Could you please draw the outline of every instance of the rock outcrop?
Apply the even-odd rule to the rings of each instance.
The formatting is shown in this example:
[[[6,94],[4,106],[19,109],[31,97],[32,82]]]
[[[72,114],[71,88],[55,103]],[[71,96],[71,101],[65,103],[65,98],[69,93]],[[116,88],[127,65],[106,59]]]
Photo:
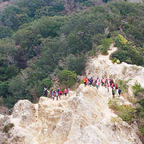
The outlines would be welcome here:
[[[4,124],[0,126],[1,128],[1,135],[3,135],[1,142],[2,144],[2,140],[7,144],[122,144],[141,144],[141,142],[136,134],[136,130],[131,126],[122,120],[110,110],[108,106],[108,93],[101,93],[101,89],[99,92],[95,87],[85,86],[81,84],[75,93],[71,91],[67,97],[63,96],[61,100],[57,101],[54,101],[45,97],[41,97],[38,104],[33,104],[26,100],[20,101],[15,105],[14,110],[11,116],[7,117],[3,116],[0,117],[0,122]],[[2,132],[2,131],[9,123],[13,123],[15,125],[6,133]]]

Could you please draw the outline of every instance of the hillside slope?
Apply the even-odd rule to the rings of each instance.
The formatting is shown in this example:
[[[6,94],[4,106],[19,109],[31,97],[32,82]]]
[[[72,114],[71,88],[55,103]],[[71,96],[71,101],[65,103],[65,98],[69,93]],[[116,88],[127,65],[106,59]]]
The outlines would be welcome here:
[[[117,48],[112,45],[111,44],[110,50],[108,52],[109,54],[105,56],[104,55],[100,55],[97,57],[93,58],[89,58],[88,63],[87,61],[86,71],[86,75],[90,77],[92,76],[93,77],[96,79],[98,76],[99,78],[106,77],[110,77],[114,79],[114,80],[119,79],[126,81],[128,81],[129,91],[129,93],[132,97],[132,92],[131,88],[135,83],[139,83],[144,89],[144,81],[143,83],[144,77],[144,67],[140,66],[133,65],[123,62],[120,64],[115,63],[113,64],[109,58],[111,54],[117,50]]]
[[[136,133],[137,131],[137,125],[130,125],[120,119],[108,106],[108,102],[111,97],[111,92],[107,92],[107,88],[101,87],[98,91],[95,87],[85,86],[81,84],[76,91],[70,91],[69,95],[66,97],[63,96],[61,100],[57,101],[43,97],[42,96],[37,104],[33,104],[27,100],[22,100],[17,103],[14,107],[13,112],[11,116],[0,116],[0,137],[0,143],[4,142],[8,144],[142,144],[142,143]],[[100,55],[98,58],[94,58],[89,61],[86,68],[86,73],[90,76],[102,76],[107,72],[109,67],[111,71],[115,68],[115,73],[111,76],[116,77],[118,76],[115,74],[118,70],[116,64],[112,64],[108,56],[104,56]],[[137,71],[137,80],[141,79],[143,75],[143,68],[135,66],[135,67],[140,68],[141,73],[139,74]],[[15,125],[7,130],[7,133],[2,132],[3,129],[11,123]],[[125,66],[127,69],[132,65],[129,65],[122,63],[119,67]],[[123,98],[119,98],[122,99],[124,104],[132,104]],[[119,78],[127,77],[126,75],[118,73]],[[109,54],[117,49],[112,47],[112,49]],[[133,78],[133,75],[129,75],[128,74],[129,78]]]

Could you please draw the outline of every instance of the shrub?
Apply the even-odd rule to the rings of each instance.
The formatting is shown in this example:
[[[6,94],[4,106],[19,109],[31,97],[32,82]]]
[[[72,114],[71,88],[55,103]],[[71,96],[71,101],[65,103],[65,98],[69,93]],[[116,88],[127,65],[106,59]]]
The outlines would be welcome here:
[[[141,118],[139,119],[144,118],[144,99],[142,99],[138,101],[139,106],[137,107],[137,111],[138,117]]]
[[[120,47],[125,47],[126,46],[128,42],[127,39],[125,39],[120,33],[116,38],[115,40],[116,46],[122,48]]]
[[[140,126],[139,129],[139,130],[143,136],[144,134],[144,126]]]
[[[75,84],[77,76],[76,73],[68,70],[64,70],[60,72],[58,76],[61,84],[62,84],[67,87],[69,87]]]
[[[116,82],[121,89],[123,93],[127,92],[128,91],[128,87],[127,82],[129,81],[119,80],[121,79],[117,80],[116,81]]]
[[[118,115],[124,120],[124,121],[129,122],[131,123],[135,118],[135,112],[134,107],[133,109],[131,105],[121,105],[119,109]]]
[[[137,96],[141,97],[141,94],[143,97],[144,93],[144,90],[141,86],[141,85],[136,82],[134,86],[133,87],[133,91],[135,96]]]
[[[110,38],[105,39],[107,38],[103,39],[101,42],[103,47],[102,46],[101,52],[102,54],[107,55],[109,53],[107,52],[109,48],[111,43],[112,43],[112,39]]]
[[[118,123],[120,123],[120,119],[116,117],[112,117],[111,120],[111,122]]]
[[[112,59],[112,63],[115,63],[120,64],[120,60],[115,57]]]
[[[102,56],[103,55],[107,55],[108,53],[108,51],[107,53],[108,49],[104,47],[101,49]]]
[[[131,64],[135,63],[133,64],[142,65],[143,67],[144,60],[142,50],[143,52],[143,48],[140,48],[136,46],[131,42],[126,40],[123,36],[119,34],[116,38],[115,41],[117,47],[119,48],[118,51],[114,52],[112,55],[113,59],[115,57],[121,61],[123,61],[127,63]]]
[[[91,56],[95,56],[95,52],[96,53],[94,49],[93,49],[89,51],[89,55]]]
[[[14,125],[13,123],[8,123],[10,124],[5,125],[3,129],[3,132],[8,133],[10,129],[11,129],[15,126]]]
[[[116,63],[117,62],[117,58],[114,57],[112,61],[112,63]]]
[[[114,110],[117,115],[122,118],[122,120],[127,122],[130,123],[134,120],[135,120],[135,115],[136,117],[135,113],[135,109],[131,107],[133,106],[129,105],[119,105],[116,100],[110,100],[109,103],[109,107]]]

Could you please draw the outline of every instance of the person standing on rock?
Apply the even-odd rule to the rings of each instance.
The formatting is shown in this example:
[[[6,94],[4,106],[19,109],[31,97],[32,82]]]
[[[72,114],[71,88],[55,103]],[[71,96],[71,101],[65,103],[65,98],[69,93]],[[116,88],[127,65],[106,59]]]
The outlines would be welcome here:
[[[53,89],[52,94],[52,95],[53,101],[56,96],[56,93]]]
[[[58,101],[59,94],[56,90],[56,100]]]
[[[107,87],[108,92],[109,92],[109,88],[110,86],[108,82]]]
[[[46,96],[47,98],[48,92],[48,91],[46,87],[44,87],[44,96]]]
[[[86,77],[84,77],[83,81],[85,86],[86,86],[88,81]]]
[[[92,86],[93,82],[93,78],[91,77],[89,80],[89,85]]]
[[[67,96],[68,90],[66,87],[64,91],[65,96]]]
[[[112,91],[113,98],[115,98],[115,90],[113,86]]]
[[[61,89],[59,92],[59,99],[61,99],[62,93]]]
[[[117,90],[118,89],[118,85],[116,83],[115,85],[115,89]]]
[[[99,87],[98,82],[96,82],[96,86],[98,90]]]
[[[121,93],[121,90],[119,86],[118,91],[119,97]]]
[[[101,85],[104,86],[104,78],[102,78],[101,81]]]

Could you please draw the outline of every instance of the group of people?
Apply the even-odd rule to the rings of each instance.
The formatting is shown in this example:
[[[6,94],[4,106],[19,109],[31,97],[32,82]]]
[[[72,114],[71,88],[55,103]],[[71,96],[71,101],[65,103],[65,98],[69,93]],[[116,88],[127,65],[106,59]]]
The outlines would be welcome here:
[[[119,86],[115,83],[113,79],[107,78],[101,78],[103,79],[98,78],[94,81],[95,80],[91,77],[90,79],[86,77],[84,77],[83,80],[85,86],[87,85],[92,86],[92,85],[97,87],[97,89],[101,86],[105,87],[105,89],[106,87],[109,93],[111,87],[113,97],[114,99],[116,92],[117,92],[119,96],[121,95],[121,91],[120,87],[117,87]],[[66,97],[69,91],[69,89],[67,88],[63,89],[65,90],[63,91],[59,88],[56,90],[52,90],[51,92],[49,91],[48,90],[45,86],[44,89],[44,96],[48,97],[47,96],[51,93],[51,96],[54,101],[55,99],[58,100],[62,98],[60,97],[64,94]]]
[[[116,92],[116,90],[119,96],[121,95],[121,90],[119,86],[118,88],[118,86],[115,82],[114,84],[114,80],[109,78],[104,78],[106,79],[102,78],[103,79],[98,78],[95,80],[95,84],[93,79],[92,76],[89,80],[86,76],[85,78],[84,76],[83,81],[86,87],[86,85],[91,85],[89,86],[94,85],[98,88],[97,89],[101,86],[104,86],[106,89],[107,87],[108,93],[111,87],[112,93],[114,99]]]
[[[69,89],[67,88],[63,89],[65,90],[63,91],[59,88],[56,90],[52,90],[51,92],[51,96],[54,101],[56,99],[57,100],[61,99],[61,97],[63,94],[63,92],[66,97],[69,91]],[[50,90],[49,92],[48,90],[45,86],[44,89],[44,96],[48,97],[47,96],[50,94]]]

